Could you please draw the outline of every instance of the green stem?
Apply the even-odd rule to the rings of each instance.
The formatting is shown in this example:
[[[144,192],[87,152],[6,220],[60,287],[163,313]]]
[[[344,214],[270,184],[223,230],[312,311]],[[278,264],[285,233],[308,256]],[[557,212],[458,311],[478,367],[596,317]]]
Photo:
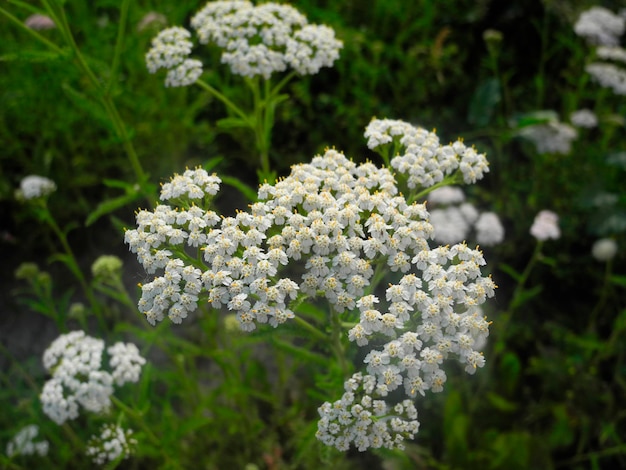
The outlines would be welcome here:
[[[604,307],[607,301],[608,296],[610,288],[610,278],[612,270],[612,260],[610,260],[605,263],[605,269],[603,283],[599,301],[594,308],[589,317],[589,322],[587,328],[587,332],[594,332],[596,328],[597,317]]]
[[[62,49],[53,43],[33,29],[29,28],[21,21],[4,9],[0,7],[0,14],[2,14],[9,20],[17,26],[24,32],[30,35],[58,54],[63,54],[64,52]]]
[[[233,112],[243,120],[252,129],[255,123],[251,120],[249,116],[244,113],[241,109],[225,96],[216,89],[204,81],[199,78],[195,83],[209,93],[219,100],[229,108]]]
[[[331,322],[332,326],[331,341],[331,346],[339,362],[343,375],[348,377],[349,373],[349,366],[346,359],[344,346],[341,340],[343,336],[343,330],[340,318],[339,317],[339,313],[335,311],[331,307]]]
[[[323,341],[328,341],[327,335],[305,320],[300,316],[296,315],[294,318],[295,323],[304,328],[315,337]]]
[[[119,61],[121,54],[123,43],[125,38],[127,19],[128,21],[128,13],[130,4],[130,0],[123,0],[120,10],[120,16],[118,29],[113,59],[112,60],[109,82],[105,88],[105,95],[109,96],[111,90],[116,76],[119,65]]]

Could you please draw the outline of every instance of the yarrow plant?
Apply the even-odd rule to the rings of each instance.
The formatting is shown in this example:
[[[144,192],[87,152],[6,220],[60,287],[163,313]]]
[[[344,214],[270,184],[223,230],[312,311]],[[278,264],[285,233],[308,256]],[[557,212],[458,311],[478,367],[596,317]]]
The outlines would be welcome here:
[[[132,438],[133,430],[124,430],[121,426],[110,424],[106,424],[101,427],[99,434],[91,437],[87,445],[86,453],[96,465],[103,465],[112,462],[118,462],[129,457],[137,443],[136,439]]]
[[[45,440],[41,440],[35,441],[39,434],[39,427],[33,423],[24,427],[7,443],[6,450],[6,454],[10,457],[21,455],[34,455],[45,456],[48,454],[49,446],[49,442]]]
[[[102,358],[104,351],[104,341],[88,336],[81,330],[59,336],[44,353],[43,360],[44,367],[53,376],[45,383],[40,397],[44,413],[59,425],[79,417],[80,408],[93,413],[103,413],[109,410],[111,403],[111,396],[114,392],[114,385],[121,386],[128,382],[137,382],[145,360],[133,344],[117,343],[107,350],[110,357],[109,363],[112,373],[102,369]]]
[[[261,179],[270,177],[269,150],[276,106],[287,97],[280,92],[295,75],[315,75],[324,67],[331,67],[339,57],[339,52],[343,46],[342,42],[335,38],[334,30],[326,25],[309,24],[305,16],[291,5],[269,2],[255,6],[249,1],[211,1],[191,18],[191,26],[196,33],[200,44],[216,47],[221,51],[221,62],[228,66],[232,74],[242,77],[251,94],[253,105],[253,111],[248,113],[221,92],[201,79],[203,64],[198,60],[189,58],[193,47],[191,32],[179,26],[167,28],[159,33],[152,41],[152,47],[145,57],[148,69],[152,74],[161,69],[167,70],[165,85],[173,87],[187,86],[196,83],[224,104],[233,115],[228,122],[228,126],[248,128],[255,134],[255,145],[260,157]],[[292,69],[273,87],[271,83],[272,77]]]
[[[148,273],[158,273],[153,280],[142,285],[139,309],[153,325],[167,317],[178,324],[203,305],[234,312],[242,330],[251,331],[266,323],[276,327],[290,320],[323,338],[327,336],[298,314],[298,304],[316,299],[326,299],[334,349],[345,373],[350,369],[340,343],[347,341],[366,349],[365,374],[359,371],[345,382],[346,393],[340,401],[320,406],[319,440],[344,451],[353,443],[360,451],[370,447],[400,447],[417,432],[416,410],[410,400],[428,390],[440,392],[447,377],[441,368],[444,359],[457,359],[470,374],[485,363],[479,348],[489,330],[479,306],[494,294],[495,283],[480,273],[485,263],[482,253],[463,244],[431,247],[428,241],[434,234],[425,203],[412,200],[428,188],[446,181],[476,182],[488,169],[485,157],[459,142],[442,146],[435,134],[397,120],[390,136],[387,125],[373,120],[366,132],[371,148],[393,143],[402,151],[389,162],[397,174],[368,162],[358,165],[333,148],[308,163],[294,166],[286,178],[259,186],[258,199],[247,212],[239,212],[233,217],[221,217],[208,207],[219,188],[219,178],[199,168],[175,176],[161,188],[161,203],[153,211],[141,210],[136,214],[137,228],[127,230],[124,239]],[[377,295],[378,285],[387,271],[393,273],[388,288]],[[405,398],[389,406],[390,393],[403,387]],[[401,195],[399,188],[403,183],[409,197]]]

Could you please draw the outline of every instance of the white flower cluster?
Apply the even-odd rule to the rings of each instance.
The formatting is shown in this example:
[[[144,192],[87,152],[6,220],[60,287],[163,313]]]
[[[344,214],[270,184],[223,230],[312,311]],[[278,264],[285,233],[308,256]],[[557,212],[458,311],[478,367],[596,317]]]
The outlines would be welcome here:
[[[591,110],[587,109],[581,109],[572,113],[570,116],[571,123],[575,126],[583,128],[592,128],[597,127],[598,123],[598,119],[596,115]]]
[[[101,427],[99,435],[92,436],[88,442],[86,450],[86,454],[91,457],[93,462],[97,465],[102,465],[116,461],[121,457],[125,459],[129,457],[137,443],[135,439],[131,437],[134,431],[130,430],[125,430],[118,425],[106,424]]]
[[[290,5],[269,2],[255,6],[249,1],[215,1],[209,3],[192,18],[191,25],[196,30],[202,44],[214,43],[223,50],[222,63],[227,64],[233,73],[247,77],[262,76],[267,80],[273,73],[286,71],[289,66],[302,75],[310,75],[318,73],[321,67],[331,67],[338,58],[343,43],[335,38],[334,30],[328,26],[308,24],[306,17]]]
[[[434,238],[438,243],[449,244],[457,243],[466,240],[471,230],[475,230],[476,241],[481,245],[492,246],[501,243],[504,239],[504,229],[497,215],[492,212],[479,212],[472,203],[465,202],[465,195],[461,188],[453,186],[444,186],[433,190],[428,196],[429,207],[434,207],[430,211],[430,222],[434,228]]]
[[[619,37],[624,33],[626,26],[626,19],[618,15],[616,15],[606,8],[598,6],[594,6],[588,10],[584,11],[580,16],[574,27],[574,30],[576,34],[586,39],[592,44],[606,46],[616,46],[619,42]]]
[[[120,385],[129,381],[135,382],[139,379],[140,368],[145,362],[133,345],[125,345],[119,342],[108,350],[111,357],[112,374],[102,369],[103,341],[86,335],[83,331],[74,331],[58,337],[43,354],[44,367],[53,375],[45,384],[40,397],[45,414],[61,426],[65,421],[78,418],[80,406],[90,412],[99,413],[106,412],[110,406],[110,396],[114,393],[113,383]]]
[[[609,261],[614,258],[618,251],[618,247],[617,243],[614,239],[608,238],[603,238],[598,240],[593,244],[592,249],[592,256],[597,260],[601,262],[605,262]]]
[[[405,439],[413,439],[419,428],[419,422],[417,418],[417,411],[411,399],[406,399],[392,407],[384,400],[372,399],[377,379],[371,375],[364,376],[360,373],[356,373],[344,384],[345,392],[341,399],[333,403],[325,402],[318,410],[320,416],[316,437],[327,446],[334,446],[341,451],[348,451],[352,442],[359,451],[364,451],[368,448],[403,448]]]
[[[530,230],[531,235],[535,237],[539,241],[544,241],[550,239],[559,239],[561,234],[558,222],[559,219],[557,214],[548,210],[542,210],[537,215]]]
[[[202,63],[197,60],[187,58],[191,53],[193,44],[189,39],[192,33],[181,27],[171,27],[160,32],[152,41],[152,47],[147,54],[146,59],[147,66],[150,73],[155,73],[162,68],[167,70],[166,82],[166,86],[176,87],[192,85],[199,78],[202,73]]]
[[[192,183],[197,179],[204,181],[209,177],[203,169],[189,170],[163,187],[162,200],[171,202],[137,214],[137,229],[126,230],[125,241],[148,272],[163,271],[143,287],[139,307],[152,325],[166,316],[178,324],[202,302],[233,311],[242,329],[249,332],[265,322],[275,327],[295,316],[288,305],[299,296],[322,297],[327,299],[333,311],[360,319],[348,333],[348,339],[361,347],[380,337],[390,340],[381,351],[372,351],[366,358],[368,376],[363,376],[363,396],[357,405],[362,407],[368,391],[380,398],[404,384],[407,399],[427,390],[440,391],[446,376],[438,366],[449,356],[455,356],[471,374],[485,362],[478,350],[489,332],[478,306],[494,295],[495,286],[491,278],[481,276],[482,253],[461,244],[431,249],[427,240],[434,232],[424,203],[408,203],[399,192],[392,172],[369,163],[358,165],[333,149],[305,164],[293,166],[290,175],[274,184],[260,185],[257,202],[250,206],[250,211],[223,218],[184,199],[190,193],[207,204],[215,188],[205,195],[202,184]],[[393,411],[398,419],[385,419],[391,411],[372,402],[371,420],[355,421],[340,413],[324,412],[319,437],[343,450],[351,441],[361,449],[371,446],[393,447],[417,431],[414,409],[405,401]],[[401,279],[386,290],[387,309],[377,309],[378,298],[364,293],[374,277],[375,267],[394,273]],[[347,396],[340,404],[354,414],[356,397]],[[361,380],[356,375],[345,386],[355,391]],[[186,192],[182,186],[173,192],[178,183],[194,188]],[[419,143],[412,144],[416,154],[421,153]],[[198,248],[201,256],[193,256],[191,249]],[[285,272],[294,273],[295,280],[284,276]]]
[[[37,175],[29,175],[22,179],[20,183],[20,187],[18,191],[19,196],[24,199],[27,200],[44,197],[56,191],[57,187],[53,180]]]
[[[405,121],[385,119],[373,119],[367,127],[365,132],[368,148],[384,152],[391,143],[394,155],[390,163],[394,169],[408,177],[407,184],[410,189],[418,187],[426,188],[443,181],[445,177],[459,170],[463,180],[467,184],[474,183],[481,178],[489,171],[488,163],[484,154],[480,154],[473,148],[466,147],[460,140],[446,146],[442,146],[436,134],[413,126]],[[403,154],[398,153],[401,149]]]
[[[556,121],[551,121],[541,124],[535,124],[524,127],[519,131],[519,135],[531,141],[535,146],[538,153],[542,154],[546,153],[561,154],[567,155],[571,152],[572,142],[577,138],[578,134],[577,130],[573,127],[567,124]]]
[[[10,458],[19,455],[33,455],[46,456],[49,449],[49,442],[44,440],[42,441],[34,442],[39,433],[39,426],[32,424],[24,427],[7,443],[6,450],[6,455]]]

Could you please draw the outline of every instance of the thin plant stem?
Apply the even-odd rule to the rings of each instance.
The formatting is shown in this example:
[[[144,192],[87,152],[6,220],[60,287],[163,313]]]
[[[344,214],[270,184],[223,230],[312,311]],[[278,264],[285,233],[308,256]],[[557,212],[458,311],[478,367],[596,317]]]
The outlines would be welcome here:
[[[224,95],[216,89],[204,81],[199,78],[195,83],[220,101],[227,106],[227,108],[234,112],[237,115],[250,127],[252,127],[253,123],[248,115],[247,115],[236,105],[229,99]]]

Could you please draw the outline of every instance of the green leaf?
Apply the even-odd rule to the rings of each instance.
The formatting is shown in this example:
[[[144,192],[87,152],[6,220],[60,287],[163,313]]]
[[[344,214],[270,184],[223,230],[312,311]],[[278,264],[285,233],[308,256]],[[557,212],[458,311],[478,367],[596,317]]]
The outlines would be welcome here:
[[[622,287],[626,287],[626,276],[620,275],[613,275],[609,277],[609,281],[614,284]]]
[[[513,299],[510,306],[511,309],[515,309],[526,302],[535,297],[543,290],[543,286],[539,285],[527,290],[524,290]]]
[[[85,112],[99,122],[105,127],[110,130],[113,131],[110,119],[108,117],[100,105],[96,103],[84,94],[76,90],[70,85],[67,83],[63,83],[62,88],[69,100],[77,107]]]
[[[240,118],[232,117],[220,119],[215,123],[218,128],[226,130],[226,129],[243,128],[252,128],[251,122]]]
[[[14,62],[14,61],[35,63],[56,61],[64,58],[64,55],[55,52],[32,50],[21,50],[18,52],[10,53],[0,56],[0,62]]]
[[[515,281],[519,282],[522,278],[522,274],[517,272],[514,268],[506,264],[501,262],[498,266],[499,269],[507,274],[512,277]]]
[[[543,124],[551,122],[558,122],[559,118],[558,113],[552,110],[542,110],[534,112],[518,115],[513,118],[513,126],[514,126],[520,129],[529,126],[539,124]]]
[[[235,177],[227,176],[219,176],[222,182],[239,190],[249,201],[253,202],[257,200],[257,191],[242,181]]]
[[[510,401],[498,394],[491,392],[487,394],[488,401],[498,410],[504,412],[510,412],[515,411],[518,407],[516,403]]]
[[[476,89],[469,105],[468,118],[468,123],[481,127],[487,125],[490,121],[496,107],[501,100],[501,93],[499,81],[495,77],[485,81]]]
[[[316,363],[322,365],[326,365],[328,361],[326,357],[323,356],[302,348],[298,347],[286,342],[280,340],[273,336],[272,342],[277,348],[289,354],[291,358],[295,358],[302,359],[304,363]]]
[[[96,222],[101,217],[125,206],[141,198],[141,194],[137,192],[133,193],[127,194],[111,199],[106,200],[100,203],[96,209],[89,215],[85,222],[85,226],[89,226]]]

